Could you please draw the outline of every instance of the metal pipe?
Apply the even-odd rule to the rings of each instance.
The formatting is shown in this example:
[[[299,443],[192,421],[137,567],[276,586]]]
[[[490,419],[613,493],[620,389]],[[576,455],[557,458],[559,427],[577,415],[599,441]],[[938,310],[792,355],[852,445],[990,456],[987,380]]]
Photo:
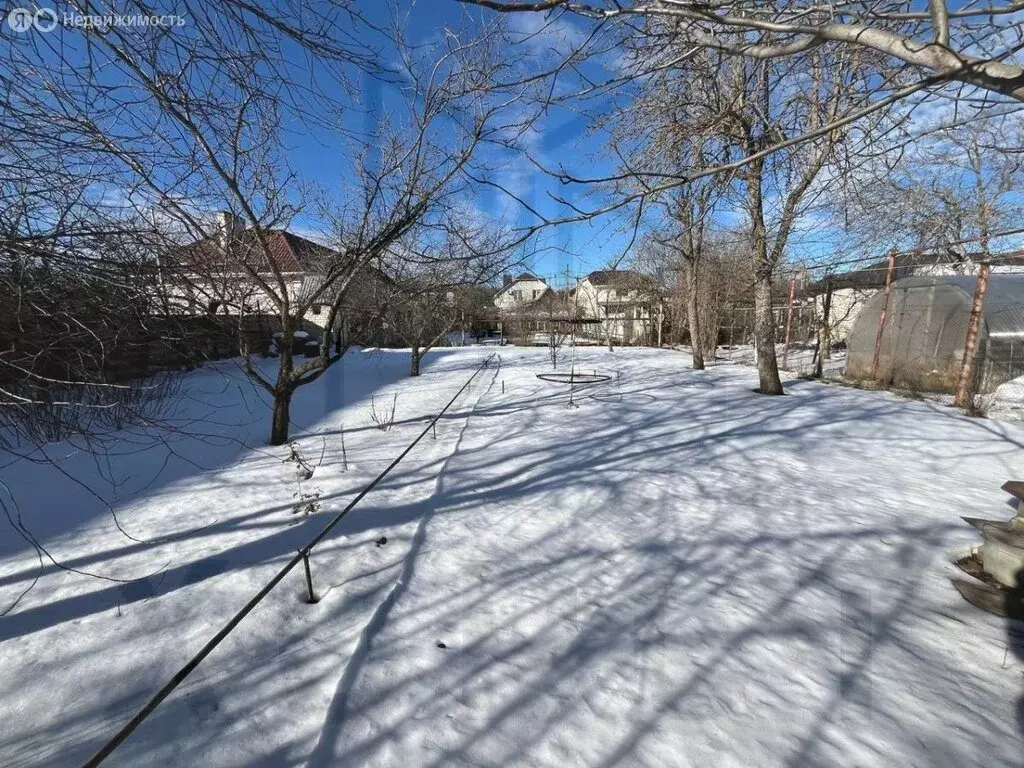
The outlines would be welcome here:
[[[312,539],[211,638],[165,685],[161,687],[131,719],[84,764],[84,768],[93,768],[100,765],[119,745],[125,741],[180,683],[184,681],[189,675],[301,560],[308,556],[313,547],[322,541],[353,508],[391,472],[420,441],[462,393],[466,390],[477,375],[487,367],[494,354],[492,353],[462,386],[440,412],[409,445],[397,457]]]
[[[309,553],[303,553],[303,561],[307,586],[308,592],[308,597],[307,602],[311,604],[318,603],[319,599],[314,592],[312,581],[309,559]]]

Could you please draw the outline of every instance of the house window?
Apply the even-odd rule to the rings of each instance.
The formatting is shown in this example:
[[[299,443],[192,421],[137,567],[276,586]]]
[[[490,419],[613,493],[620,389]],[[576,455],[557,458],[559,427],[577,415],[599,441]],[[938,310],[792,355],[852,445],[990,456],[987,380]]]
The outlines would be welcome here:
[[[535,289],[532,291],[532,295],[533,299],[535,299],[539,296],[540,292],[539,290]]]
[[[321,304],[313,304],[311,307],[311,314],[316,315],[320,315],[322,310]]]

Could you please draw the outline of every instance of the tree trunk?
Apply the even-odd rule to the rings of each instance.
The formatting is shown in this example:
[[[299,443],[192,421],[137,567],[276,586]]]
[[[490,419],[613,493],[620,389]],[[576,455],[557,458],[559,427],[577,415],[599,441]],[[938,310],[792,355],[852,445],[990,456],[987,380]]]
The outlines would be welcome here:
[[[289,388],[279,388],[274,398],[272,414],[272,425],[270,439],[270,445],[282,445],[288,442],[290,421],[290,403],[294,392]]]
[[[772,308],[772,296],[771,275],[765,270],[758,270],[755,280],[755,342],[757,349],[757,364],[759,380],[759,393],[769,395],[780,395],[784,394],[778,371],[775,344],[775,324]]]
[[[274,389],[274,397],[270,441],[270,445],[281,445],[287,443],[289,436],[289,426],[290,404],[294,391],[291,381],[293,370],[293,347],[295,332],[293,319],[286,313],[282,313],[282,334],[279,350],[279,367]]]
[[[692,353],[692,368],[696,370],[705,370],[705,364],[698,312],[697,283],[696,265],[692,260],[686,259],[684,269],[687,294],[687,320],[690,337]]]
[[[778,370],[775,346],[775,324],[772,308],[772,276],[775,263],[769,255],[764,215],[762,189],[763,159],[751,164],[747,174],[748,210],[752,223],[751,241],[755,278],[754,290],[755,296],[754,327],[755,353],[759,379],[759,393],[769,395],[780,395],[784,394]],[[752,154],[756,147],[752,142],[748,147],[748,154]]]
[[[419,347],[411,347],[411,353],[410,376],[415,377],[420,376],[420,369],[421,353]]]

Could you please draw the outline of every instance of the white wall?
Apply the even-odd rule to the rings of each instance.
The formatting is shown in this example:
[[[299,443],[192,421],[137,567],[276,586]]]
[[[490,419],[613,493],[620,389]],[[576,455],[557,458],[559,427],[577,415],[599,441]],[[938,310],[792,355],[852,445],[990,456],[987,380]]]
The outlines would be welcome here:
[[[211,279],[192,275],[183,283],[168,284],[166,289],[172,312],[188,315],[203,315],[209,312],[211,302],[218,302],[216,313],[230,315],[238,314],[238,308],[244,306],[247,312],[261,314],[277,314],[277,307],[261,288],[256,285],[248,275],[236,274]],[[294,300],[312,286],[299,275],[287,273],[284,277],[288,295]],[[328,314],[327,307],[319,307],[319,313],[312,312],[315,307],[305,313],[303,320],[323,329]],[[276,287],[276,279],[268,275],[268,283]]]
[[[494,297],[494,304],[500,311],[509,311],[521,308],[538,299],[548,287],[542,280],[517,280]]]
[[[620,288],[608,285],[595,285],[587,278],[579,284],[576,296],[576,304],[585,317],[603,321],[588,335],[599,335],[603,341],[610,335],[614,341],[628,343],[651,331],[652,326],[651,307],[652,297],[637,288]]]
[[[875,289],[842,288],[834,290],[832,294],[829,321],[831,342],[843,341],[847,338],[860,311],[866,301],[878,291]],[[822,317],[824,309],[824,294],[820,294],[814,297],[816,317]]]

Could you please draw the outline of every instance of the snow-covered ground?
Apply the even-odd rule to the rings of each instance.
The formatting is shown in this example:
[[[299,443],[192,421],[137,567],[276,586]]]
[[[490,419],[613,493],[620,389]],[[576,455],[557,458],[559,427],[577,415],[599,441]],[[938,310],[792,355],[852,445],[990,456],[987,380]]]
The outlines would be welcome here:
[[[810,375],[815,371],[817,354],[816,348],[810,344],[792,344],[787,351],[785,344],[776,344],[777,363],[781,371],[787,371],[792,374]],[[744,365],[756,365],[756,353],[753,345],[738,345],[730,347],[719,347],[716,353],[716,361],[721,360]],[[831,378],[841,374],[846,364],[846,350],[838,350],[832,352],[828,360],[823,363],[823,374],[825,378]]]
[[[66,444],[47,448],[58,467],[8,459],[0,474],[18,501],[22,520],[61,565],[130,584],[55,568],[8,528],[0,544],[0,610],[34,585],[0,624],[0,765],[80,765],[311,536],[414,437],[491,351],[502,363],[483,372],[438,426],[313,554],[319,604],[306,605],[301,571],[294,571],[109,760],[110,765],[290,766],[627,765],[1020,765],[1024,749],[1024,644],[1006,624],[965,604],[949,584],[952,557],[977,542],[959,515],[1009,517],[1001,484],[1021,471],[1024,426],[964,417],[944,406],[809,381],[789,381],[785,398],[758,397],[754,370],[733,364],[694,373],[676,350],[579,350],[581,368],[612,374],[612,381],[576,391],[578,408],[566,408],[567,389],[535,378],[550,367],[547,349],[468,348],[433,351],[420,379],[404,378],[407,355],[392,351],[357,353],[298,395],[293,413],[303,457],[322,464],[300,492],[320,495],[320,512],[295,515],[296,471],[285,450],[265,447],[266,406],[228,363],[186,375],[179,432],[158,440],[144,429],[124,434],[116,455],[98,461]],[[397,426],[382,433],[369,415],[397,393]],[[341,426],[349,465],[342,467]]]
[[[982,397],[982,404],[988,408],[988,415],[994,418],[1024,421],[1024,375],[1003,383],[992,393]]]

